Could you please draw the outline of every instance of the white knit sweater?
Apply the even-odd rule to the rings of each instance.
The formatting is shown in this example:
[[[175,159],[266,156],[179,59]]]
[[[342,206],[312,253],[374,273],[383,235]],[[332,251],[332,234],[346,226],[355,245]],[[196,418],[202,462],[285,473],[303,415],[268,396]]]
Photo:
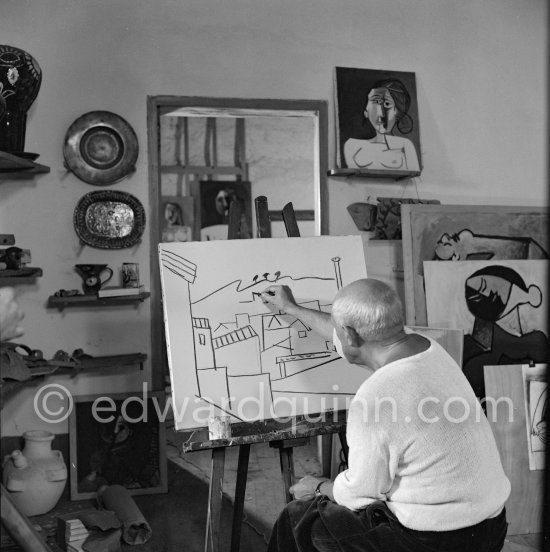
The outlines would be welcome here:
[[[347,438],[349,446],[349,468],[336,477],[333,491],[336,502],[354,510],[362,508],[375,500],[384,500],[402,524],[410,529],[426,531],[448,531],[473,525],[499,514],[510,493],[510,483],[504,472],[491,428],[468,382],[459,367],[440,345],[432,340],[427,351],[388,364],[378,370],[362,384],[350,406],[347,424]]]

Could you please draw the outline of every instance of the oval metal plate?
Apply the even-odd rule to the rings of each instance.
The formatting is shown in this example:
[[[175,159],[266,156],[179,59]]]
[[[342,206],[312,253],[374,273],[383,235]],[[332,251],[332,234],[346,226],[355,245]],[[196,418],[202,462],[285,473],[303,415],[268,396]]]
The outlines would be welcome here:
[[[106,111],[94,111],[85,114],[74,121],[67,131],[64,142],[63,153],[66,165],[78,178],[90,184],[97,185],[108,185],[120,180],[135,170],[135,165],[138,155],[138,143],[136,134],[126,120],[116,114]]]
[[[127,248],[139,243],[145,227],[145,212],[141,203],[136,197],[125,192],[115,191],[95,191],[87,194],[81,198],[75,209],[73,219],[75,230],[81,242],[96,248],[109,249]]]

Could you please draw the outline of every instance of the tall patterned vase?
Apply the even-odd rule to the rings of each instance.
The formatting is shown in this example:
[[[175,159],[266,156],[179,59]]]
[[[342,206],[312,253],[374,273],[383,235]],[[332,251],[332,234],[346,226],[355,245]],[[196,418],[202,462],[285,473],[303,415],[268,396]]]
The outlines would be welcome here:
[[[28,53],[18,48],[7,45],[0,45],[0,95],[3,99],[0,103],[0,151],[16,154],[24,152],[27,112],[36,98],[40,88],[42,76],[42,71],[36,60]]]

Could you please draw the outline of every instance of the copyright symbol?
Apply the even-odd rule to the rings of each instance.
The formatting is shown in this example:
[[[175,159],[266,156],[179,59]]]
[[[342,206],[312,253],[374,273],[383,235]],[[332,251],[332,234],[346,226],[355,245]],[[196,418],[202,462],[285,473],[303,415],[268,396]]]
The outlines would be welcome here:
[[[38,389],[34,397],[34,406],[35,412],[40,419],[49,423],[56,423],[61,422],[68,418],[72,411],[74,402],[69,390],[60,384],[53,383],[45,385]]]

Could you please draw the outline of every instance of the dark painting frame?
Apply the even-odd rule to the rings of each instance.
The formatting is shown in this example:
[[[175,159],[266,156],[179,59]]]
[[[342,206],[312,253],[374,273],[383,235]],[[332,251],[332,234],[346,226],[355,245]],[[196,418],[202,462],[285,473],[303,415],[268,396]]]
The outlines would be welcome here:
[[[141,495],[167,492],[166,434],[164,422],[159,420],[159,414],[164,412],[165,395],[161,392],[128,393],[78,396],[74,397],[74,405],[69,417],[70,493],[71,500],[87,499],[96,497],[98,489],[102,484],[118,484],[126,487],[131,495]],[[94,404],[98,410],[94,416]]]
[[[241,238],[252,238],[251,182],[247,181],[231,180],[203,180],[192,183],[192,195],[195,199],[195,218],[194,241],[213,239],[227,239],[227,233],[229,220],[228,211],[229,202],[237,200],[241,202],[243,216],[240,229]],[[205,228],[218,229],[210,235],[205,235]]]

